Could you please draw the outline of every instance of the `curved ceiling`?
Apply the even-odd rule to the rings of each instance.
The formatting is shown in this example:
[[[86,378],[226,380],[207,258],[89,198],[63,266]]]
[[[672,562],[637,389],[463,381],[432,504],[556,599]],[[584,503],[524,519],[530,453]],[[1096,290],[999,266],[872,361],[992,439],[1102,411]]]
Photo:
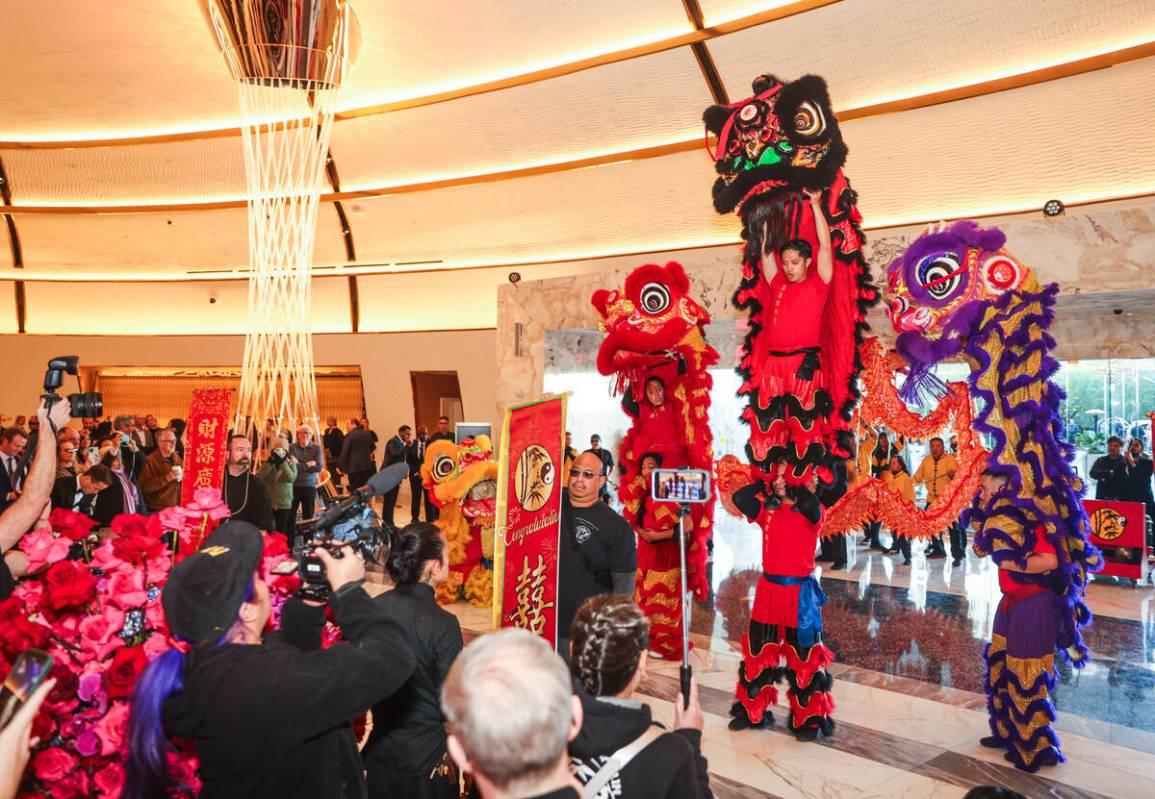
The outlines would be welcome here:
[[[1098,0],[1093,11],[1078,0],[919,0],[778,0],[515,0],[470,4],[449,0],[359,0],[363,50],[342,97],[331,149],[340,188],[326,182],[314,260],[322,275],[537,263],[734,242],[738,225],[713,213],[709,196],[713,168],[703,148],[700,112],[715,99],[741,99],[759,71],[792,78],[811,71],[826,77],[852,153],[845,169],[859,192],[868,227],[888,227],[936,219],[1034,209],[1053,196],[1077,204],[1155,194],[1155,0]],[[52,4],[0,3],[0,152],[8,219],[20,248],[0,246],[0,279],[215,279],[244,276],[247,260],[243,164],[235,89],[194,1],[121,0],[94,7],[84,0],[57,0]]]

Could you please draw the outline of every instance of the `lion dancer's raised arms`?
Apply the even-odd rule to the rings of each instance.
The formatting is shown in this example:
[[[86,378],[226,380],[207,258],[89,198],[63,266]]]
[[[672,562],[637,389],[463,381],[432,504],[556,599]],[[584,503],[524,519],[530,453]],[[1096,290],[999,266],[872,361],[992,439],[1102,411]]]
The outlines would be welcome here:
[[[843,464],[855,451],[850,425],[858,398],[857,381],[866,308],[878,300],[862,252],[863,239],[855,194],[841,171],[847,154],[823,79],[811,75],[787,84],[768,74],[753,81],[754,96],[729,106],[711,106],[703,116],[708,129],[717,136],[714,204],[720,214],[738,210],[743,223],[743,270],[733,304],[749,314],[749,330],[739,357],[740,395],[748,400],[741,419],[749,426],[749,484],[734,495],[734,504],[763,531],[763,579],[758,584],[750,631],[745,638],[731,728],[770,724],[768,705],[777,700],[773,683],[787,679],[791,708],[789,727],[802,738],[832,732],[830,680],[824,669],[833,656],[822,642],[820,605],[826,600],[811,573],[821,514],[816,494],[817,486],[838,488],[845,475]]]
[[[615,388],[632,423],[622,442],[618,459],[623,472],[618,489],[624,516],[639,536],[636,600],[651,621],[650,650],[668,659],[681,659],[681,630],[680,563],[676,533],[676,505],[649,500],[649,477],[653,467],[713,470],[712,435],[709,426],[711,377],[707,369],[718,362],[718,354],[704,339],[709,316],[689,295],[689,282],[680,264],[670,262],[664,266],[650,264],[637,268],[627,278],[623,291],[598,290],[591,300],[603,318],[600,327],[607,334],[598,352],[598,369],[604,375],[616,377]],[[705,566],[713,519],[713,502],[695,505],[687,520],[687,586],[703,600],[709,589]]]

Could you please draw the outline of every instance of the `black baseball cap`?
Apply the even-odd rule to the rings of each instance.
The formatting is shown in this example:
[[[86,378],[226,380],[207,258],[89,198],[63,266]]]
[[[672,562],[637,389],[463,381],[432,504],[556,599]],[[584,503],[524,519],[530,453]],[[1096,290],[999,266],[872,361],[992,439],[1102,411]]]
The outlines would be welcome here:
[[[248,522],[228,521],[215,530],[198,551],[174,566],[162,591],[162,604],[170,631],[176,636],[193,643],[216,642],[235,624],[248,586],[262,558],[264,541],[258,528]]]

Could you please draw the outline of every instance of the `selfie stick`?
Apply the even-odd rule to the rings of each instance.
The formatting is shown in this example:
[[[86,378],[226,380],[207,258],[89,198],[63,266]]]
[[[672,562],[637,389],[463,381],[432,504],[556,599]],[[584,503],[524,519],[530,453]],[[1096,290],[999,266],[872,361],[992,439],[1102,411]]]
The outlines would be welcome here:
[[[681,608],[682,616],[682,664],[680,668],[680,682],[684,708],[688,708],[692,670],[689,660],[689,645],[690,605],[687,591],[685,518],[690,513],[690,504],[683,503],[679,506],[678,515],[680,567],[680,584],[682,604]]]

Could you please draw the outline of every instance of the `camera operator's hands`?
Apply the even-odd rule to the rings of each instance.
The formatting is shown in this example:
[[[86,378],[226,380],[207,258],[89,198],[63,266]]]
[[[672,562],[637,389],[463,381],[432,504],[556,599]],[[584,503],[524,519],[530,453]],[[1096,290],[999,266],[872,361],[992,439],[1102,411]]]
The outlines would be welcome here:
[[[690,729],[702,731],[704,727],[704,715],[700,703],[699,691],[696,676],[691,676],[688,700],[688,707],[683,707],[681,693],[674,700],[675,716],[674,725],[675,729]]]
[[[54,403],[49,410],[42,405],[37,409],[37,414],[41,427],[44,428],[47,424],[51,423],[51,430],[57,431],[68,425],[71,418],[70,404],[66,399],[62,399]]]
[[[359,552],[346,548],[341,558],[334,558],[328,550],[322,547],[318,547],[313,552],[325,566],[326,574],[331,588],[335,592],[348,583],[364,579],[365,575],[365,568],[363,560]]]

